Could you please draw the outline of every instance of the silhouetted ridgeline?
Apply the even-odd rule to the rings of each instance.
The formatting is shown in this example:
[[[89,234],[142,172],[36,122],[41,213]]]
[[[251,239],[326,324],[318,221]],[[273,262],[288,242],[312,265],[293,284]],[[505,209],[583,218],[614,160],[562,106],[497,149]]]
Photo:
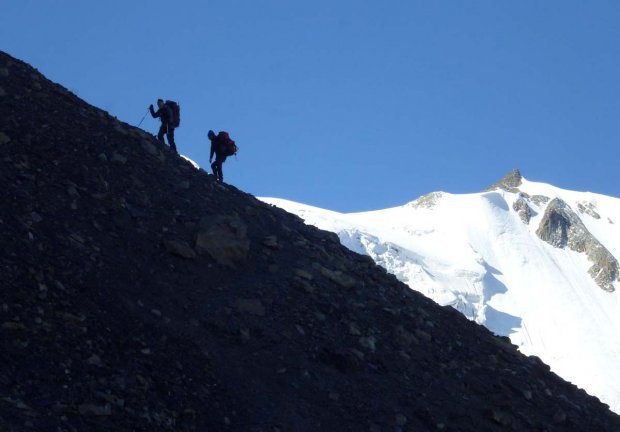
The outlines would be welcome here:
[[[512,346],[449,308],[442,308],[397,281],[368,259],[342,248],[336,236],[304,225],[299,218],[264,204],[233,187],[220,184],[161,145],[151,135],[118,121],[43,77],[34,68],[0,52],[0,288],[0,430],[5,431],[427,431],[620,431],[620,419],[597,400],[551,373],[538,359],[525,357]]]

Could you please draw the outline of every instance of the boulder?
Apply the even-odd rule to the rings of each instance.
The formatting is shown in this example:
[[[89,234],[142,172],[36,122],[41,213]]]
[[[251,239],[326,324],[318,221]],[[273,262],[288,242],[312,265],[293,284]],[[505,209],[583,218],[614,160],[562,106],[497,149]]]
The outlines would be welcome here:
[[[186,243],[182,241],[174,240],[165,240],[164,243],[166,250],[170,253],[177,256],[188,259],[192,259],[196,257],[195,251]]]
[[[3,145],[11,141],[10,137],[4,133],[2,132],[0,132],[0,145]]]
[[[250,241],[247,236],[247,226],[237,214],[231,215],[219,215],[210,217],[206,217],[201,220],[196,237],[196,249],[200,252],[208,253],[218,264],[234,268],[246,261],[250,246]]]

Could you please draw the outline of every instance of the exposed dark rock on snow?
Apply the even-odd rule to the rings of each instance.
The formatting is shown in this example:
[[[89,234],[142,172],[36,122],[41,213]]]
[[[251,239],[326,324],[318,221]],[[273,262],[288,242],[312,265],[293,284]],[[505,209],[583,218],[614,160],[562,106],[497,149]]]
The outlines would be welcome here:
[[[1,101],[0,198],[0,430],[5,431],[460,431],[618,431],[620,418],[583,391],[555,376],[539,359],[522,355],[511,345],[449,308],[442,308],[403,285],[367,258],[342,248],[336,236],[304,225],[299,218],[267,205],[229,185],[221,185],[140,130],[120,122],[48,80],[27,65],[0,52],[0,86],[6,91]]]
[[[503,189],[510,192],[518,192],[518,188],[522,182],[522,175],[518,169],[514,169],[506,175],[496,183],[487,189],[487,191],[493,190],[498,188]]]
[[[520,218],[525,224],[529,224],[532,214],[532,210],[528,204],[527,200],[524,196],[520,196],[513,204],[513,210],[518,214]]]
[[[531,202],[540,207],[546,204],[550,201],[550,198],[546,196],[542,195],[534,195],[532,196],[531,197]]]
[[[425,208],[429,209],[433,208],[442,197],[442,192],[431,192],[431,193],[424,195],[409,203],[408,202],[408,206],[415,208]]]
[[[577,203],[577,208],[580,213],[589,215],[595,219],[600,219],[600,215],[599,214],[596,210],[596,205],[591,202],[583,201]]]
[[[584,252],[593,264],[589,271],[589,273],[600,287],[607,291],[614,291],[613,282],[619,280],[618,263],[611,253],[590,233],[576,213],[563,201],[557,198],[549,203],[536,233],[543,240],[555,247],[560,248],[566,247],[577,252]]]

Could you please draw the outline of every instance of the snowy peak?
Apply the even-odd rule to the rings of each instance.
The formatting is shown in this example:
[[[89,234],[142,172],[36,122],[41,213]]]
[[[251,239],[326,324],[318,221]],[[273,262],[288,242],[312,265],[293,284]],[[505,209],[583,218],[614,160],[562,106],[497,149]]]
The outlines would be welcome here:
[[[498,188],[503,189],[508,191],[512,191],[520,186],[522,182],[523,178],[518,168],[513,170],[507,174],[495,184],[491,186],[488,190],[493,190]]]
[[[562,249],[567,248],[576,252],[584,253],[592,264],[587,272],[601,289],[611,292],[615,290],[614,283],[620,280],[620,274],[617,260],[601,242],[590,232],[581,219],[579,214],[598,220],[602,218],[596,210],[597,206],[595,202],[583,199],[573,200],[573,207],[557,195],[553,198],[543,195],[531,195],[523,191],[521,187],[525,180],[518,169],[514,169],[487,190],[491,191],[500,189],[518,195],[512,204],[512,208],[524,224],[529,224],[532,216],[536,212],[533,208],[544,209],[544,215],[536,231],[537,236],[554,247]]]
[[[406,284],[442,305],[451,306],[472,320],[503,336],[507,336],[525,353],[539,356],[559,375],[583,387],[620,411],[620,376],[616,373],[620,354],[620,298],[618,294],[620,245],[620,227],[614,222],[620,219],[620,199],[593,193],[565,190],[549,184],[529,181],[516,169],[485,191],[471,194],[429,193],[400,207],[368,212],[344,214],[282,200],[263,199],[302,217],[306,223],[337,233],[342,244],[354,251],[367,255]]]

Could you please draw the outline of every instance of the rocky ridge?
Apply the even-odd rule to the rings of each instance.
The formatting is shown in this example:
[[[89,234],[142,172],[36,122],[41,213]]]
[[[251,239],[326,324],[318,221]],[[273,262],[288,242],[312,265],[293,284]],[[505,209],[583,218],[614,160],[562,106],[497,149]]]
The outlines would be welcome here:
[[[566,248],[581,253],[585,253],[592,265],[587,272],[602,289],[609,292],[615,291],[614,283],[620,280],[620,272],[618,262],[608,249],[589,231],[577,213],[565,202],[557,198],[552,199],[539,195],[532,196],[519,190],[522,180],[521,173],[516,168],[487,190],[502,189],[509,192],[518,194],[518,198],[513,204],[512,208],[519,216],[523,223],[528,224],[534,212],[531,204],[545,208],[545,212],[536,231],[538,237],[557,248]],[[587,215],[596,219],[601,219],[593,203],[587,202],[580,202],[575,204],[579,213]]]
[[[161,145],[149,134],[123,123],[83,101],[22,62],[0,52],[0,176],[2,180],[0,216],[0,288],[0,429],[4,431],[193,431],[216,430],[272,431],[359,430],[375,431],[620,430],[620,419],[595,398],[556,376],[538,358],[522,356],[511,344],[469,321],[451,308],[442,308],[396,280],[371,261],[342,247],[335,235],[306,226],[299,218],[263,203],[229,185],[222,185]]]
[[[615,290],[613,283],[620,280],[618,269],[618,262],[612,254],[590,233],[576,213],[562,200],[555,198],[548,204],[536,234],[543,240],[555,247],[562,248],[566,247],[577,252],[584,253],[593,264],[588,271],[590,275],[601,288],[611,293]]]

